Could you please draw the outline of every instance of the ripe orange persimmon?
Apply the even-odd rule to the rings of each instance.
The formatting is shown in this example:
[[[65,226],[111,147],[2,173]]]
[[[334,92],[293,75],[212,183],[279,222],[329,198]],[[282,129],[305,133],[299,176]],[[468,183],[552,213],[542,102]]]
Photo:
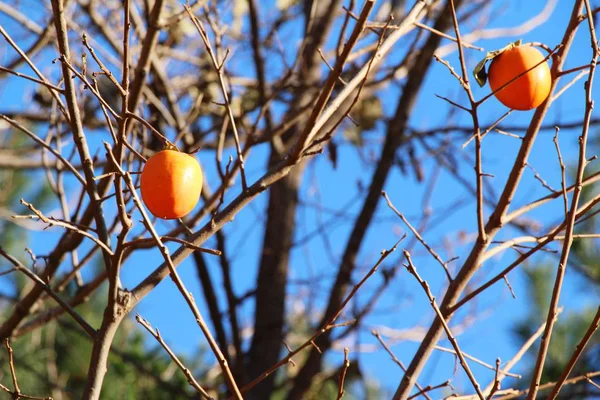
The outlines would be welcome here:
[[[203,175],[199,164],[193,156],[171,149],[167,149],[159,152],[148,159],[142,171],[141,178],[141,194],[144,203],[151,213],[160,219],[173,219],[180,218],[192,211],[199,199],[203,182]]]
[[[548,63],[544,61],[543,53],[533,47],[516,45],[508,48],[493,58],[488,73],[490,88],[495,92],[509,82],[526,71],[531,70],[509,84],[495,94],[496,98],[507,107],[518,110],[529,110],[537,107],[549,96],[551,84],[551,75]]]

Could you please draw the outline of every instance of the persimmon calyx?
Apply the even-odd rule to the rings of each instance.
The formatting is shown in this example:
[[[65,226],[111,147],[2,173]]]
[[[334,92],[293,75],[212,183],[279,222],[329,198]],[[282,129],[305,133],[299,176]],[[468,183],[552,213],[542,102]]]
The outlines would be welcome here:
[[[521,39],[516,41],[509,44],[502,49],[496,50],[486,53],[486,56],[477,64],[473,70],[473,74],[476,80],[480,87],[484,87],[487,81],[488,75],[486,71],[485,66],[487,62],[492,60],[504,52],[513,48],[521,45]]]
[[[180,151],[177,147],[176,145],[169,141],[166,141],[164,146],[163,149],[164,150]]]

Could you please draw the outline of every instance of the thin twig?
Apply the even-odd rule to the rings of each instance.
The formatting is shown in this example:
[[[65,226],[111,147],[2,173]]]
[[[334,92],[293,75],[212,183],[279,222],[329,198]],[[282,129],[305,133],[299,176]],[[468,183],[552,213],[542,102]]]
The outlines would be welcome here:
[[[19,387],[16,373],[14,363],[14,356],[12,347],[10,346],[10,342],[8,338],[7,338],[3,341],[5,341],[5,346],[7,350],[9,359],[9,363],[14,390],[17,395],[17,400],[21,391]]]
[[[416,399],[418,397],[422,395],[422,396],[426,396],[427,392],[429,392],[438,389],[450,386],[451,388],[451,382],[452,381],[448,380],[446,381],[434,386],[429,385],[422,389],[421,389],[413,395],[409,397],[408,396],[408,400]]]
[[[101,95],[92,84],[88,81],[86,77],[76,69],[66,57],[61,56],[57,59],[64,65],[78,78],[83,82],[85,86],[99,101],[103,107],[110,112],[117,121],[121,118],[119,114],[112,109],[108,103]]]
[[[200,385],[196,380],[193,375],[191,371],[182,363],[176,355],[169,347],[163,339],[158,329],[154,330],[148,321],[143,318],[138,314],[136,314],[136,321],[146,329],[158,342],[165,350],[169,355],[173,361],[184,374],[189,384],[201,394],[204,399],[213,399]]]
[[[500,389],[500,384],[499,373],[501,361],[500,358],[497,358],[496,362],[495,375],[491,390],[487,398],[487,400],[491,400],[496,392]]]
[[[350,362],[348,357],[349,355],[349,350],[348,348],[344,348],[344,360],[341,372],[340,371],[339,386],[338,391],[337,400],[339,400],[343,398],[345,394],[344,385],[346,378],[347,371],[350,365]]]
[[[508,266],[498,274],[462,298],[453,305],[449,307],[449,312],[454,312],[491,286],[500,280],[520,264],[556,238],[560,232],[564,230],[566,226],[566,222],[563,222],[549,233],[534,247],[529,251],[521,255]],[[593,208],[595,205],[600,203],[600,195],[598,195],[583,205],[577,212],[576,218],[580,218]],[[487,251],[482,257],[483,260],[489,255]]]
[[[421,23],[422,22],[416,21],[412,23],[418,27],[429,31],[444,38],[448,39],[452,41],[457,42],[456,38],[446,34],[433,28]],[[480,47],[467,43],[462,42],[462,46],[480,51],[484,51],[484,49]]]
[[[89,43],[87,34],[84,33],[82,36],[82,40],[84,45],[88,50],[102,71],[109,79],[114,85],[118,89],[122,96],[126,96],[126,91],[116,79],[112,73],[102,62],[98,57],[94,50]],[[123,35],[126,37],[128,35]],[[128,57],[123,57],[126,59]],[[124,54],[126,53],[124,50]]]
[[[539,181],[542,185],[542,186],[548,190],[553,193],[558,192],[550,186],[541,176],[537,170],[529,163],[525,165],[530,168],[534,174],[534,178]]]
[[[551,97],[551,102],[553,102],[561,96],[571,87],[578,81],[585,76],[589,74],[589,70],[587,70],[582,71],[573,78]]]
[[[564,383],[572,371],[587,345],[600,324],[600,307],[598,307],[597,311],[588,329],[581,340],[576,347],[576,348],[570,359],[553,389],[548,396],[548,400],[554,400],[558,395]]]
[[[52,84],[50,82],[35,65],[30,59],[26,53],[17,45],[5,29],[0,24],[0,33],[11,46],[22,58],[27,64],[35,73],[39,79],[48,84]],[[62,100],[56,91],[51,90],[50,93],[56,101],[59,108],[62,114],[64,115],[67,122],[70,122],[70,118],[69,114],[66,109]],[[64,94],[66,88],[62,90]]]
[[[244,193],[248,189],[245,172],[244,159],[240,143],[239,135],[233,111],[231,105],[225,81],[223,64],[225,60],[220,63],[217,60],[209,40],[208,36],[201,20],[194,15],[190,5],[184,5],[185,9],[194,25],[200,34],[209,56],[217,73],[225,105],[233,131],[236,149],[240,167],[240,171],[242,186]]]
[[[11,395],[12,399],[17,400],[21,399],[42,400],[53,400],[52,397],[46,397],[44,398],[35,396],[31,396],[23,394],[20,389],[18,384],[16,372],[14,362],[14,353],[12,347],[10,346],[10,342],[7,337],[4,341],[7,350],[12,381],[15,389],[12,391],[7,387],[1,384],[0,385],[0,389],[5,391]]]
[[[497,368],[468,354],[463,352],[463,356],[467,359],[471,360],[480,365],[491,370],[495,371]],[[437,345],[436,344],[435,348],[440,351],[445,352],[456,355],[456,353],[454,350]],[[521,375],[508,372],[501,369],[499,373],[503,375],[508,376],[515,378],[521,378]]]
[[[568,215],[568,201],[566,185],[566,169],[563,160],[558,139],[559,128],[557,125],[555,132],[553,140],[556,148],[558,159],[561,171],[561,185],[563,201],[565,220]]]
[[[324,333],[336,327],[348,324],[335,324],[335,322],[346,306],[363,285],[378,269],[381,264],[390,254],[394,252],[399,244],[404,238],[403,236],[390,250],[383,250],[379,259],[375,265],[371,269],[363,278],[360,282],[358,282],[344,300],[339,308],[334,315],[329,318],[322,328],[318,330],[315,334],[301,345],[295,350],[291,352],[277,363],[261,374],[251,382],[244,386],[241,390],[244,393],[251,389],[282,366],[287,364],[291,358],[309,346],[316,346],[314,341]]]
[[[96,330],[89,325],[77,312],[57,295],[50,287],[47,283],[45,283],[42,279],[20,263],[17,259],[5,252],[1,246],[0,248],[0,254],[5,258],[18,270],[42,287],[44,291],[56,301],[68,314],[72,316],[75,320],[86,332],[90,337],[95,338]]]
[[[462,105],[461,105],[454,101],[449,99],[450,98],[437,94],[435,94],[435,96],[447,102],[451,105],[460,109],[467,112],[467,113],[471,113],[471,109],[468,108]]]
[[[41,139],[34,133],[18,122],[11,118],[3,114],[0,114],[0,119],[4,120],[17,129],[21,131],[31,138],[35,142],[51,153],[59,160],[63,163],[66,168],[68,168],[85,188],[86,183],[85,179],[71,163],[66,159],[55,149],[47,143]]]
[[[507,135],[512,137],[521,138],[519,137],[511,134],[507,132],[499,131],[501,130],[496,129],[497,125],[501,123],[504,119],[510,115],[513,111],[512,109],[511,109],[506,112],[499,118],[488,128],[482,133],[481,134],[481,138],[485,137],[491,130],[495,130],[499,133]],[[477,136],[473,135],[460,147],[464,149],[472,140],[476,138],[476,137]]]
[[[375,336],[394,362],[402,369],[402,371],[406,372],[406,368],[404,364],[398,359],[389,347],[385,342],[381,336],[380,333],[373,329],[372,334]],[[417,389],[421,392],[426,399],[431,400],[424,388],[417,382],[416,383]]]
[[[556,192],[545,196],[526,205],[506,215],[503,220],[505,224],[510,222],[530,211],[555,199],[562,196],[564,200],[564,194],[561,192]],[[581,185],[584,187],[592,185],[599,181],[600,181],[600,171],[587,177],[582,181]],[[566,193],[570,193],[575,189],[575,185],[571,185],[565,189]]]
[[[600,390],[600,385],[596,383],[592,380],[590,378],[586,378],[586,379],[588,382],[590,384],[596,388],[596,389]]]
[[[193,244],[183,239],[175,237],[167,236],[161,236],[161,240],[164,242],[174,242],[179,243],[191,249],[205,253],[212,254],[212,255],[221,256],[222,252],[219,250],[207,248],[200,247]],[[140,239],[133,240],[124,244],[125,247],[132,247],[134,248],[139,245],[150,244],[155,244],[156,242],[154,238],[142,238]]]
[[[450,283],[453,280],[448,269],[447,265],[435,251],[427,243],[421,236],[417,230],[412,226],[403,214],[398,211],[392,203],[388,196],[386,192],[382,192],[383,197],[385,198],[388,205],[405,224],[415,236],[417,239],[443,268]]]
[[[558,72],[557,77],[559,77],[575,72],[588,69],[587,70],[589,71],[589,69],[591,66],[591,64],[586,64],[588,65],[585,65],[569,69],[561,71]]]
[[[520,398],[524,395],[530,393],[529,389],[520,390],[510,389],[502,390],[496,393],[496,396],[501,396],[494,399],[495,400],[510,400]],[[564,385],[576,384],[580,382],[588,380],[592,378],[600,376],[600,371],[595,371],[579,376],[569,379],[564,382]],[[557,382],[549,382],[539,386],[538,391],[542,391],[553,388]]]
[[[544,322],[521,347],[515,354],[504,366],[503,370],[508,371],[514,367],[522,358],[525,354],[543,333],[546,324]],[[493,382],[488,385],[483,391],[484,395],[489,396],[491,392],[497,381],[501,383],[502,381],[507,375],[502,374],[495,378]],[[563,309],[561,308],[557,311],[560,313]],[[474,398],[477,396],[470,396]]]
[[[75,232],[90,239],[100,246],[105,252],[112,256],[113,254],[112,250],[104,243],[100,240],[94,236],[72,224],[67,222],[58,220],[52,217],[48,217],[44,215],[41,211],[35,208],[32,204],[27,202],[23,199],[21,199],[21,203],[30,209],[40,221],[49,225],[50,226],[57,226],[74,231]],[[20,216],[16,215],[12,218],[18,218],[22,216]],[[31,216],[27,216],[28,218]]]
[[[161,133],[149,122],[142,117],[136,114],[129,111],[125,113],[126,117],[132,118],[138,121],[144,125],[147,128],[166,145],[173,145],[174,147],[174,144],[168,140],[166,136]]]
[[[458,343],[447,324],[444,317],[436,303],[435,298],[432,294],[427,282],[420,277],[413,263],[410,255],[408,251],[404,250],[404,255],[408,263],[406,266],[408,271],[415,277],[425,292],[431,304],[445,331],[447,336],[453,347],[460,362],[460,363],[481,400],[486,400],[479,385],[471,371],[460,348],[459,348]]]
[[[9,73],[21,78],[37,83],[46,87],[51,90],[55,91],[62,94],[65,93],[63,89],[48,82],[21,73],[10,69],[5,68],[1,66],[0,67],[0,72],[4,72]]]

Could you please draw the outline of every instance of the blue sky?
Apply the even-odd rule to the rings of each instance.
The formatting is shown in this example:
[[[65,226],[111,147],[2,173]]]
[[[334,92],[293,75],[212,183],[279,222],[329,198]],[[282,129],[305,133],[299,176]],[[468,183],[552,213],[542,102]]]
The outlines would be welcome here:
[[[330,233],[328,246],[319,235],[293,250],[291,260],[289,310],[303,311],[310,303],[317,309],[311,314],[313,322],[318,321],[318,310],[326,303],[329,285],[336,272],[337,263],[330,255],[327,246],[336,259],[343,251],[354,217],[362,205],[362,198],[357,196],[357,182],[368,184],[374,164],[361,161],[354,146],[342,141],[339,131],[339,162],[335,170],[324,154],[311,161],[304,177],[301,198],[306,203],[322,202],[324,208],[336,210],[344,207],[345,216],[337,219]],[[384,389],[393,391],[402,376],[398,368],[379,347],[369,330],[383,326],[398,330],[429,325],[434,314],[424,294],[413,278],[401,269],[357,337],[364,346],[364,353],[354,348],[357,338],[348,341],[353,359],[359,357],[364,373],[381,382]],[[480,296],[475,305],[477,320],[475,326],[458,338],[463,350],[491,364],[499,357],[506,362],[520,346],[511,333],[511,325],[527,316],[528,302],[522,275],[518,269],[509,275],[518,299],[513,300],[504,285],[498,284]],[[461,231],[471,236],[477,230],[473,197],[445,171],[441,171],[431,198],[432,211],[449,214],[425,232],[424,236],[446,259],[454,255],[461,257],[453,266],[458,267],[473,242],[456,243]],[[160,329],[165,340],[177,351],[190,354],[205,342],[189,309],[171,281],[166,279],[135,310]],[[267,197],[264,193],[225,227],[228,253],[231,260],[235,291],[239,295],[254,287],[263,232],[261,226]],[[448,123],[448,106],[434,94],[446,96],[467,104],[458,84],[441,64],[433,64],[410,120],[410,126],[416,130],[444,126]],[[377,259],[382,249],[391,247],[405,228],[382,200],[377,210],[376,220],[361,248],[357,281]],[[396,168],[387,179],[386,190],[397,208],[417,227],[428,185],[418,183],[412,175],[403,175]],[[572,2],[558,1],[556,8],[547,22],[523,36],[481,40],[476,43],[488,50],[498,49],[517,39],[543,42],[552,48],[559,43],[571,12]],[[490,133],[483,142],[484,172],[494,174],[489,182],[498,193],[501,189],[519,144],[515,139]],[[539,136],[529,161],[552,187],[560,188],[560,172],[552,139],[553,131],[546,131]],[[520,26],[541,10],[546,2],[525,2],[514,0],[499,3],[487,28]],[[546,119],[548,123],[578,121],[584,116],[583,78],[554,103]],[[125,264],[122,277],[125,287],[133,287],[159,264],[161,257],[157,250],[147,250],[130,257]],[[597,294],[583,293],[581,277],[568,272],[561,302],[569,312],[598,302]],[[22,98],[31,95],[34,86],[19,79],[10,79],[0,87],[0,111],[22,108]],[[440,266],[417,244],[412,251],[418,271],[431,285],[434,293],[440,293],[444,283]],[[425,384],[440,383],[452,375],[454,364],[453,356],[435,353],[419,381]],[[566,69],[588,63],[591,57],[589,35],[583,25],[569,54]],[[528,170],[515,197],[513,209],[548,193]],[[54,247],[59,233],[57,228],[31,234],[29,246],[38,254],[43,254]],[[187,260],[179,268],[181,276],[208,318],[192,260]],[[297,214],[298,240],[322,223],[315,208],[305,207]],[[266,162],[267,148],[263,145],[252,151],[246,165],[249,183],[261,176]],[[476,282],[484,281],[509,264],[516,255],[509,252],[487,262],[474,278]],[[561,149],[567,162],[572,165],[576,160],[578,130],[562,130],[560,134]],[[248,66],[248,48],[235,48],[227,65],[231,71],[252,76],[253,72]],[[479,115],[484,127],[507,111],[498,101],[492,99],[481,106]],[[397,357],[408,364],[417,346],[417,342],[388,340]],[[561,202],[555,202],[530,214],[545,223],[555,222],[561,211]],[[213,188],[218,182],[212,153],[203,151],[197,155]],[[393,84],[383,91],[383,111],[389,116],[393,113],[398,95],[398,88]],[[206,256],[223,310],[225,303],[217,258]],[[282,35],[293,44],[285,47],[290,58],[295,57],[294,39],[301,33],[299,24],[286,27]],[[360,303],[366,301],[382,279],[376,274],[361,290],[355,299]],[[34,60],[48,75],[57,77],[57,66],[50,63],[52,55],[46,54]],[[526,126],[533,112],[512,112],[506,124]],[[253,319],[253,303],[247,301],[239,315],[242,326],[250,326]],[[382,122],[367,138],[371,138],[367,149],[377,152],[384,126]],[[482,386],[493,378],[493,372],[470,363]],[[470,391],[470,384],[460,369],[453,381],[455,387]],[[474,183],[473,165],[460,161],[459,173]],[[483,56],[482,52],[466,50],[467,61],[470,71]],[[456,112],[450,123],[469,126],[471,118],[466,113]],[[107,134],[94,132],[90,137],[92,152],[100,147]],[[0,42],[0,64],[5,65],[15,54]],[[278,58],[268,56],[269,77],[276,77]],[[306,279],[319,282],[320,288],[310,292],[305,285],[292,283]],[[327,357],[329,365],[338,365],[344,356],[340,350]],[[456,159],[475,156],[472,144],[456,154]],[[448,254],[441,245],[443,236],[453,241],[453,255]],[[389,258],[388,266],[403,262],[402,254],[399,250]],[[489,93],[489,87],[479,88],[473,83],[475,97],[480,98]],[[454,52],[445,58],[459,71],[458,54]],[[239,193],[239,180],[226,197],[226,203]],[[158,231],[164,232],[174,225],[169,222],[157,222]],[[423,162],[428,178],[434,164],[430,158]],[[508,229],[496,239],[507,239],[519,233]],[[106,215],[114,215],[114,203],[105,204]],[[460,150],[464,136],[450,137]],[[269,17],[270,1],[261,4],[262,11]],[[446,210],[462,199],[464,205]],[[321,220],[326,221],[332,216],[324,211]],[[1,15],[0,24],[12,25]],[[0,279],[0,290],[5,289],[6,281]],[[44,211],[50,214],[57,209],[49,207]],[[81,249],[89,249],[89,243],[84,242]],[[464,26],[462,32],[469,32],[472,27]],[[139,214],[134,214],[134,222],[139,220]],[[349,318],[344,313],[339,321]],[[212,239],[206,246],[215,246]],[[446,340],[439,344],[449,347]],[[569,81],[568,76],[559,86]]]

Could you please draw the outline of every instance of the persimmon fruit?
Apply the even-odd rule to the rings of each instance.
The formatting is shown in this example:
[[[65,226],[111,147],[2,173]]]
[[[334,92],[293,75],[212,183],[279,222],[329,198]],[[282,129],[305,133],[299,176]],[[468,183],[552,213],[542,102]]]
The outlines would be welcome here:
[[[517,110],[530,110],[538,107],[549,96],[552,79],[550,69],[542,53],[534,47],[517,45],[508,48],[493,58],[488,73],[490,87],[499,101],[509,108]],[[502,87],[521,74],[521,76],[503,88]]]
[[[162,219],[175,219],[183,217],[193,210],[199,199],[203,183],[203,173],[197,160],[192,156],[173,149],[165,149],[155,154],[146,161],[141,174],[141,193],[144,204],[153,215]]]

